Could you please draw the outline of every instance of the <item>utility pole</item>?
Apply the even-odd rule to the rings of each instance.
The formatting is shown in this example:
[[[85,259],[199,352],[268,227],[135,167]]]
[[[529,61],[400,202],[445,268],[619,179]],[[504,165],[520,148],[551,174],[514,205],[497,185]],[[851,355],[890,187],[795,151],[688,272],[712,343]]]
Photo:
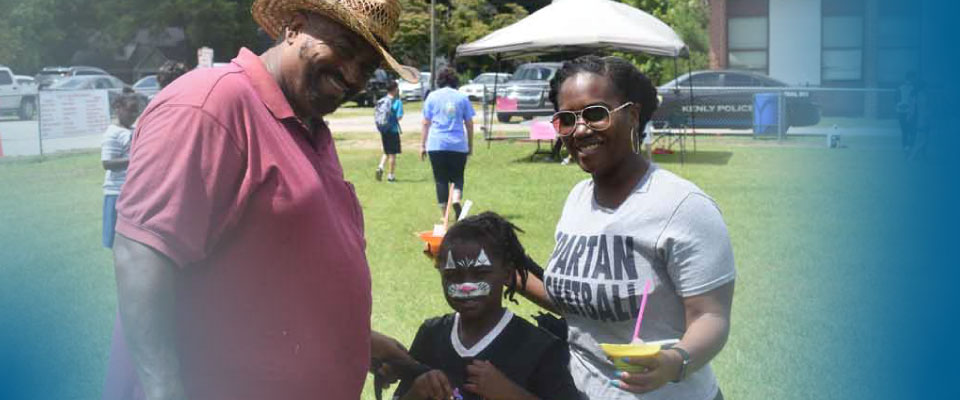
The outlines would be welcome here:
[[[435,31],[435,0],[431,0],[430,5],[430,73],[431,75],[429,87],[431,92],[435,89],[436,75],[436,65],[435,54],[436,50],[435,39],[436,34]]]

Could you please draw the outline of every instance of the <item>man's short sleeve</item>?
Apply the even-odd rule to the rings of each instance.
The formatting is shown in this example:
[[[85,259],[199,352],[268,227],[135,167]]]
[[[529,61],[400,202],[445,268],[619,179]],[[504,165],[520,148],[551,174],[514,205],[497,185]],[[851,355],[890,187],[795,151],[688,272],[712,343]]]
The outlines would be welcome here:
[[[104,161],[114,160],[123,158],[125,150],[129,145],[129,141],[124,139],[118,133],[113,126],[109,126],[103,136],[101,147],[101,160]]]
[[[432,105],[432,96],[428,96],[424,102],[422,106],[422,112],[424,120],[432,121],[433,114]]]
[[[118,203],[118,220],[117,231],[122,235],[151,247],[167,256],[182,267],[204,259],[225,229],[238,215],[243,197],[240,193],[246,167],[245,157],[238,146],[236,137],[208,114],[196,107],[171,105],[157,108],[142,122],[134,140],[127,179]]]
[[[735,279],[735,271],[732,247],[727,229],[719,209],[709,197],[698,193],[691,193],[680,203],[657,242],[657,248],[667,259],[667,271],[679,295],[685,297],[700,295],[714,289]]]
[[[395,99],[393,104],[394,112],[395,117],[399,120],[403,117],[403,110],[402,101],[399,99]]]
[[[466,96],[463,96],[461,100],[462,114],[465,121],[471,120],[475,115],[475,111],[472,104]]]

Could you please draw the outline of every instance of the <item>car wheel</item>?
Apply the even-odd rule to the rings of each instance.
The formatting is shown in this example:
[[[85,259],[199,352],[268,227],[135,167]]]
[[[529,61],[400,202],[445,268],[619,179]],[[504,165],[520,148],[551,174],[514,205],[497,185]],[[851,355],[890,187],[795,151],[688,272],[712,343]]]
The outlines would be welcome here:
[[[498,121],[501,123],[507,123],[510,121],[511,117],[511,115],[498,113],[497,116]]]
[[[35,100],[31,99],[23,99],[21,103],[18,113],[19,118],[22,120],[32,120],[36,115],[36,105]]]
[[[529,121],[533,119],[533,116],[523,116],[523,118],[525,121]]]

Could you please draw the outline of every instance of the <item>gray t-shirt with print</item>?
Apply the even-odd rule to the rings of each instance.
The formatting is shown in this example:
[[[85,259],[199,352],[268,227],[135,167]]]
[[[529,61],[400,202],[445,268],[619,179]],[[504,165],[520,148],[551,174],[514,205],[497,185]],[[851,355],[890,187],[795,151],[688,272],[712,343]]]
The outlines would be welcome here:
[[[673,399],[705,400],[714,398],[718,389],[716,379],[709,365],[689,375],[681,383],[670,383],[653,392],[639,396],[608,385],[616,370],[600,349],[597,343],[630,343],[645,281],[652,280],[641,331],[641,339],[648,342],[681,338],[686,330],[682,298],[702,294],[732,281],[735,277],[734,259],[727,229],[717,205],[695,185],[652,164],[648,171],[622,205],[616,209],[604,208],[595,201],[593,180],[578,183],[569,194],[556,230],[556,245],[546,268],[544,281],[548,294],[561,309],[568,322],[571,353],[571,372],[578,388],[590,399]]]

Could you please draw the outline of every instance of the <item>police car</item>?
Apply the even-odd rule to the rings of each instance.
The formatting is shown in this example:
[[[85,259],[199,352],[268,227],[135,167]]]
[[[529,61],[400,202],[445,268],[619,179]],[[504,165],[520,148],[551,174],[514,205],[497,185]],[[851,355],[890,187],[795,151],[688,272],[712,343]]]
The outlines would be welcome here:
[[[812,101],[809,91],[797,90],[784,90],[788,85],[764,75],[746,71],[724,70],[705,70],[685,74],[659,87],[660,106],[653,116],[652,121],[655,128],[664,128],[680,124],[700,128],[751,129],[754,124],[755,96],[779,97],[778,92],[783,92],[786,120],[787,126],[805,126],[816,125],[820,120],[820,107]],[[776,108],[776,102],[765,104]]]

